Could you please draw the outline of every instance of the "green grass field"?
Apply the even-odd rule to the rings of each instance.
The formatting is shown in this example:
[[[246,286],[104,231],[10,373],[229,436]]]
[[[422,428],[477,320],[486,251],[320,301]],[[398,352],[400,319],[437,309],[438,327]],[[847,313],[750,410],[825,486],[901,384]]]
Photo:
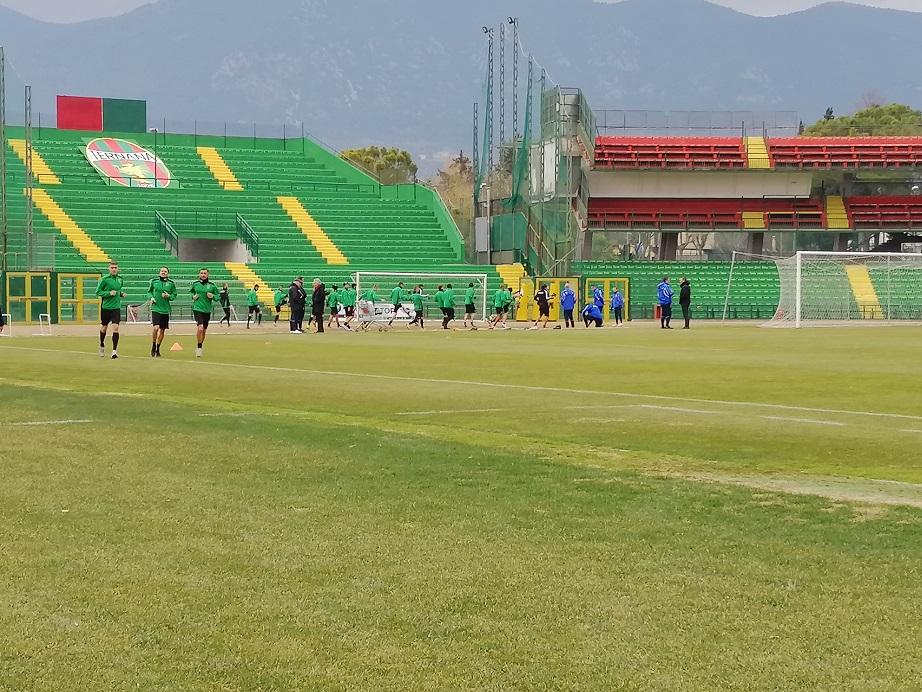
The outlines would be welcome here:
[[[191,337],[177,337],[187,350],[152,362],[145,337],[124,337],[118,362],[98,358],[93,337],[19,338],[0,340],[0,523],[0,690],[35,690],[918,690],[922,679],[922,452],[922,332],[915,328],[779,330],[740,326],[667,332],[634,326],[625,330],[386,333],[289,336],[265,327],[258,335],[209,337],[204,361],[194,361]]]

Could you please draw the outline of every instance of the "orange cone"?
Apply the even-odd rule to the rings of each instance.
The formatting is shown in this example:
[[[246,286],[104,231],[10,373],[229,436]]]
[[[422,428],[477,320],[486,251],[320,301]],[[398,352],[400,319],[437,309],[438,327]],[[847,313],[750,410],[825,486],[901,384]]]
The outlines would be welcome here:
[[[173,352],[183,351],[183,349],[180,343],[176,342],[171,346],[170,351]]]

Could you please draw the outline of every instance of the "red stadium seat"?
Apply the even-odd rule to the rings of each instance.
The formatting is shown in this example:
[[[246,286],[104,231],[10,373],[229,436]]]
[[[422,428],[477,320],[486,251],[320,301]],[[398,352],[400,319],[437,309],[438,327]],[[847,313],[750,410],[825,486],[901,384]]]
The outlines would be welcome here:
[[[633,169],[652,168],[675,169],[712,168],[721,169],[742,169],[747,167],[748,160],[744,141],[739,137],[598,137],[596,141],[595,167],[601,169]]]
[[[855,229],[901,229],[922,228],[922,197],[907,196],[899,197],[854,197],[846,199],[846,205]]]
[[[922,137],[798,137],[794,138],[778,138],[768,140],[768,150],[776,167],[803,168],[893,168],[922,165]]]
[[[766,229],[820,229],[825,227],[825,209],[821,199],[669,199],[591,198],[588,212],[590,228],[597,230],[668,229],[699,229],[712,230],[743,229],[743,212],[760,212],[764,215]]]

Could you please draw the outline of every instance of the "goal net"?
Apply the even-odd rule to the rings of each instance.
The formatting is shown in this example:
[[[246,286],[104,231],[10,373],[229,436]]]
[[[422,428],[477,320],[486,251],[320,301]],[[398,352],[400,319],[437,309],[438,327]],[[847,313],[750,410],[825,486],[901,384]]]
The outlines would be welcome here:
[[[799,252],[792,257],[776,260],[780,282],[780,295],[778,308],[769,326],[800,327],[845,324],[873,325],[922,321],[922,254],[878,253]]]
[[[454,292],[456,317],[461,320],[464,315],[466,293],[472,283],[474,291],[474,303],[478,319],[485,319],[489,314],[487,310],[487,274],[405,272],[373,272],[361,271],[355,273],[354,278],[358,298],[357,311],[360,321],[372,322],[390,320],[393,307],[391,300],[391,291],[402,281],[406,294],[401,302],[403,309],[398,311],[396,320],[410,321],[415,313],[409,295],[417,286],[422,285],[423,289],[425,313],[441,314],[434,302],[434,297],[438,287],[451,284]],[[373,290],[378,297],[374,302],[361,299],[368,290]]]

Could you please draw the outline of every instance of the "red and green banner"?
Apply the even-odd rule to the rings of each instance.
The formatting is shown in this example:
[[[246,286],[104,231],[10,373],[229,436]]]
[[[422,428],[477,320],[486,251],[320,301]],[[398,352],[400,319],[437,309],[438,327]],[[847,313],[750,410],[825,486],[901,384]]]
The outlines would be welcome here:
[[[139,100],[113,99],[90,97],[64,96],[58,95],[57,100],[57,129],[95,132],[142,133],[146,132],[147,122],[147,108],[146,101]]]
[[[109,182],[127,187],[135,187],[147,189],[157,189],[171,187],[174,183],[170,171],[162,161],[148,150],[133,142],[115,138],[96,138],[87,143],[84,153],[89,163]]]

